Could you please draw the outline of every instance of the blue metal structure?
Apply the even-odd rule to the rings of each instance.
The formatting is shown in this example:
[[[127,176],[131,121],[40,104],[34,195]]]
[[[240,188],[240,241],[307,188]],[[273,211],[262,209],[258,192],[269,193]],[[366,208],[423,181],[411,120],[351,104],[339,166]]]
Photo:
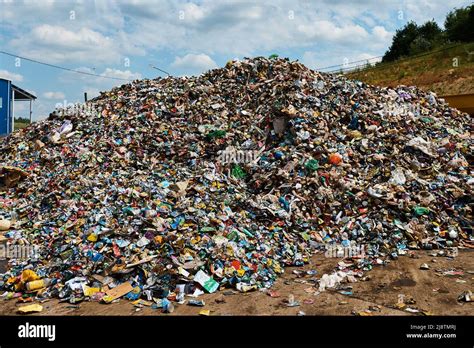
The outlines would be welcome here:
[[[14,101],[30,101],[30,115],[29,113],[30,123],[32,114],[31,109],[31,101],[35,100],[36,96],[12,84],[10,80],[0,78],[0,136],[9,135],[14,129]]]
[[[11,115],[12,114],[11,109],[11,81],[0,79],[0,136],[8,134],[12,131],[10,123]]]

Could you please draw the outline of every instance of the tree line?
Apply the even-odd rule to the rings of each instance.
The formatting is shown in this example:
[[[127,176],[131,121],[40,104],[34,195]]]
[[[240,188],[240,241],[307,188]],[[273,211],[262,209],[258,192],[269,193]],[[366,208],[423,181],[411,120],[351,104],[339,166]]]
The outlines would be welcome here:
[[[427,21],[422,25],[418,25],[412,21],[408,23],[402,28],[397,30],[392,40],[392,44],[381,60],[384,62],[389,62],[397,60],[401,58],[419,54],[450,43],[457,42],[470,42],[474,41],[474,4],[463,8],[453,10],[447,14],[444,23],[444,29],[440,28],[434,20]]]
[[[29,124],[30,122],[29,118],[21,117],[15,117],[15,122],[22,123],[24,123]]]

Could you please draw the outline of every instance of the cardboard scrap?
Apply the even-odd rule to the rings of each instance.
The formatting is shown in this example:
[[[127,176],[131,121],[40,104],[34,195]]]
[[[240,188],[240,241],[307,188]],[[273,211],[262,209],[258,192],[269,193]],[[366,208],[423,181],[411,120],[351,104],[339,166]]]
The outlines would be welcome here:
[[[183,181],[174,183],[169,186],[170,189],[176,192],[182,192],[186,191],[186,189],[189,183],[188,179],[187,181]]]
[[[103,297],[103,301],[107,303],[109,303],[116,299],[121,297],[133,290],[133,289],[132,285],[128,282],[126,282],[106,291],[106,295]]]
[[[159,256],[157,255],[153,255],[148,257],[147,257],[139,261],[132,263],[126,265],[125,268],[131,268],[141,264],[146,263],[152,260],[157,257]]]
[[[43,310],[43,306],[42,306],[39,304],[33,304],[24,306],[18,308],[18,312],[25,314],[29,313],[40,312]]]

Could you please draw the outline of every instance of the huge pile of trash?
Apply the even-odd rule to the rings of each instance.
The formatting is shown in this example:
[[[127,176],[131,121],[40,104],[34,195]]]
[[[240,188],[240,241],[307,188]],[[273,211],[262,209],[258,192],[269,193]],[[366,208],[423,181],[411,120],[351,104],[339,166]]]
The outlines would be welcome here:
[[[355,255],[353,269],[363,271],[415,248],[445,248],[473,246],[472,217],[472,143],[470,116],[453,109],[433,94],[413,87],[379,88],[339,76],[314,72],[295,60],[258,58],[230,61],[226,66],[195,77],[172,77],[138,81],[115,88],[86,103],[55,111],[46,119],[10,135],[0,142],[0,228],[7,245],[36,246],[35,255],[25,258],[11,258],[1,284],[3,290],[27,293],[39,289],[42,296],[58,297],[73,302],[87,297],[108,303],[123,295],[131,299],[182,299],[185,294],[209,293],[228,286],[243,291],[270,287],[286,265],[304,265],[314,251],[327,251],[327,246],[364,247],[363,255]]]

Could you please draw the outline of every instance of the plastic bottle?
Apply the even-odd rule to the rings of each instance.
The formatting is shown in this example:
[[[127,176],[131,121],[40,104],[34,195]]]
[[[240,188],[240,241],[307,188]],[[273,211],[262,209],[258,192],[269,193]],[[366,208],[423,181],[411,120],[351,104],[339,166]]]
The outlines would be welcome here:
[[[52,280],[47,278],[43,279],[28,282],[26,285],[27,290],[30,291],[39,289],[45,287],[49,286],[52,282]]]

